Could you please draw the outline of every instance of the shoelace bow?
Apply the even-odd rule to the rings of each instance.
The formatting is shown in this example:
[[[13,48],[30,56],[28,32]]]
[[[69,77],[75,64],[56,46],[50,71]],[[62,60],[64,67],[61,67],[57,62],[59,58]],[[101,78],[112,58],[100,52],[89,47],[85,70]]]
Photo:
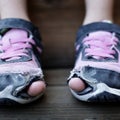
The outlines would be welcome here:
[[[88,46],[85,50],[85,55],[86,57],[90,56],[96,59],[112,58],[114,59],[114,56],[116,52],[115,49],[112,49],[116,47],[114,46],[117,45],[118,39],[116,38],[114,33],[108,33],[110,34],[105,36],[100,35],[102,36],[95,36],[93,32],[92,36],[90,33],[83,41],[83,44],[87,46]]]
[[[2,40],[1,38],[0,45],[0,59],[3,60],[9,61],[12,60],[21,58],[23,56],[28,56],[28,52],[27,47],[29,50],[29,48],[31,49],[33,44],[34,46],[35,44],[34,40],[33,40],[30,38],[24,38],[22,39],[16,39]]]

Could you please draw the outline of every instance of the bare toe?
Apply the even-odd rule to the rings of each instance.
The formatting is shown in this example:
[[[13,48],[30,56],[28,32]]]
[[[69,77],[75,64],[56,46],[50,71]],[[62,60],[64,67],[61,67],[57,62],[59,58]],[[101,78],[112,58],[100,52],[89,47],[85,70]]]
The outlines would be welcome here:
[[[28,94],[31,96],[36,96],[42,93],[42,91],[43,93],[46,88],[46,86],[44,82],[42,81],[35,81],[37,82],[33,82],[29,88],[28,90]]]
[[[69,87],[73,90],[77,91],[81,91],[85,89],[85,87],[86,87],[84,82],[79,78],[72,78],[69,82]]]

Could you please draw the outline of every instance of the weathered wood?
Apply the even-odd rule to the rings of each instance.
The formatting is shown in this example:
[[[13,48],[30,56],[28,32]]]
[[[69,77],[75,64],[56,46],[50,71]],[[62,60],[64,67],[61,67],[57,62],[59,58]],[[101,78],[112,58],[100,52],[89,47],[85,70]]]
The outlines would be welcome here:
[[[84,8],[84,3],[83,1],[75,0],[56,0],[51,0],[51,2],[49,2],[46,0],[45,1],[47,2],[45,2],[42,0],[35,0],[37,1],[32,0],[31,1],[29,5],[30,16],[32,20],[39,28],[40,29],[43,42],[44,46],[44,50],[42,56],[42,63],[43,67],[53,67],[51,68],[58,67],[69,67],[73,65],[74,59],[74,44],[77,30],[80,25],[82,20],[83,20]]]
[[[67,84],[67,79],[71,70],[72,69],[51,69],[49,70],[44,70],[45,78],[45,79],[49,86],[57,86],[55,85],[60,86],[66,86]]]
[[[65,70],[63,69],[60,70],[51,70],[53,71],[49,70],[45,71],[46,74],[46,71],[48,76],[47,79],[48,83],[48,87],[45,94],[42,98],[35,102],[31,104],[23,106],[6,107],[2,106],[0,108],[0,120],[119,120],[120,118],[120,104],[97,104],[93,103],[93,104],[77,101],[71,94],[67,86],[64,84],[63,83],[66,78],[66,73],[70,70],[68,69]],[[56,76],[57,75],[59,76],[59,84],[57,84],[57,82],[58,78],[55,82]],[[64,74],[61,76],[62,72]],[[53,82],[54,80],[55,84]],[[60,83],[61,80],[62,83]],[[54,75],[55,73],[55,77]]]

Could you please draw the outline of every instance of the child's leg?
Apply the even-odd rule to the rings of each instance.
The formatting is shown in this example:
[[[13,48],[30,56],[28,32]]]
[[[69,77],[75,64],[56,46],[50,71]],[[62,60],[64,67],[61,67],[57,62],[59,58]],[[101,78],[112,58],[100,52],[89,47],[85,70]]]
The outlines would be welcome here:
[[[85,18],[83,24],[86,24],[99,21],[105,20],[109,20],[113,21],[113,2],[114,4],[113,0],[95,0],[89,1],[91,0],[85,0],[86,6],[86,13]]]
[[[85,1],[86,3],[86,14],[83,24],[89,24],[87,23],[98,22],[104,20],[108,20],[112,21],[113,19],[113,15],[112,17],[113,11],[113,0],[87,0]],[[69,84],[70,88],[76,91],[81,91],[85,89],[85,85],[83,81],[78,78],[72,78],[69,82]],[[79,61],[77,61],[74,68],[75,68],[75,69],[79,67]]]
[[[27,7],[26,0],[14,0],[8,1],[10,0],[3,0],[5,1],[1,0],[0,1],[0,11],[1,19],[8,18],[19,18],[24,19],[30,21],[30,20],[27,13]]]
[[[19,18],[25,20],[30,21],[29,17],[28,17],[26,5],[26,0],[0,0],[0,11],[1,19],[10,18]],[[35,83],[34,81],[28,89],[28,94],[32,96],[36,96],[45,90],[46,85],[45,84],[43,81],[36,81]]]

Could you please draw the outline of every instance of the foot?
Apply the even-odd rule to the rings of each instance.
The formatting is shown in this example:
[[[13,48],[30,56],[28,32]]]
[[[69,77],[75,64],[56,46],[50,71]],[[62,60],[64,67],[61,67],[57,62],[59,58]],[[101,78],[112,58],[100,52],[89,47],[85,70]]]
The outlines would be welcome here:
[[[45,91],[46,87],[45,83],[42,81],[36,81],[38,82],[34,82],[29,86],[28,91],[27,91],[30,96],[37,96],[43,92]]]
[[[77,92],[79,92],[83,91],[86,87],[85,83],[79,78],[72,78],[69,82],[69,87],[73,90]]]
[[[23,46],[21,45],[25,46],[24,45],[21,41],[21,43],[17,44],[17,40],[21,40],[22,41],[22,39],[28,39],[28,33],[26,31],[18,29],[12,29],[7,32],[5,34],[2,38],[2,41],[11,41],[12,44],[12,40],[16,40],[16,44],[13,44],[13,46],[16,45],[16,47]],[[28,89],[27,92],[30,96],[37,96],[41,93],[45,91],[46,86],[44,81],[37,81],[37,80],[31,84]],[[8,61],[16,59],[14,60],[19,59],[20,59],[20,56],[15,55],[14,57],[8,56],[11,58],[7,58],[8,60]],[[13,52],[15,51],[12,51],[12,49],[13,49],[15,48],[14,47],[12,48],[10,48],[12,53]],[[17,53],[20,54],[22,53]],[[10,52],[9,54],[11,54]],[[18,49],[19,51],[19,48]],[[16,50],[17,52],[17,49]]]
[[[120,67],[119,58],[119,49],[120,51],[119,44],[120,44],[119,39],[119,33],[120,27],[114,24],[101,22],[97,22],[99,23],[94,23],[86,25],[81,27],[78,33],[76,44],[76,61],[74,69],[72,70],[69,78],[68,79],[68,84],[70,88],[72,94],[78,99],[84,101],[98,101],[102,102],[111,101],[119,101],[120,99],[120,81],[119,83],[120,72],[119,65]]]
[[[39,58],[41,51],[41,41],[40,41],[38,32],[36,28],[33,24],[24,20],[20,19],[5,19],[7,20],[0,21],[3,26],[3,27],[0,31],[0,102],[3,103],[10,103],[8,102],[24,104],[29,103],[36,100],[37,99],[43,94],[46,88],[46,86],[45,82],[43,78],[43,75],[40,63],[40,56]],[[3,30],[4,26],[5,24],[5,30],[4,28]],[[11,26],[13,27],[11,30]],[[3,23],[6,22],[6,24]],[[18,28],[15,27],[17,26]],[[26,30],[23,29],[25,28]]]
[[[90,35],[83,39],[85,40],[82,41],[87,42],[84,44],[92,45],[90,46],[94,48],[90,49],[85,48],[87,49],[85,54],[87,54],[85,55],[89,57],[92,53],[92,57],[96,59],[99,59],[100,57],[102,58],[101,56],[103,56],[104,59],[104,54],[99,50],[102,49],[100,50],[105,49],[107,50],[107,48],[100,48],[98,49],[98,53],[96,52],[97,50],[96,48],[99,46],[96,47],[95,44],[102,44],[101,41],[99,41],[100,38],[100,40],[102,39],[106,37],[107,35],[108,39],[111,39],[111,35],[112,37],[111,33],[107,32],[103,32],[99,31],[101,32],[97,31],[99,32],[95,32],[88,34]],[[83,91],[86,87],[85,82],[81,79],[77,77],[74,77],[70,79],[69,83],[69,87],[73,90],[77,92],[79,92]],[[76,64],[75,67],[75,69],[80,68],[81,61],[79,61],[80,58],[78,58],[78,60]],[[111,58],[113,53],[114,55],[114,51],[111,50],[110,53],[111,54],[110,56],[109,53],[106,53],[107,57],[108,56],[108,54]],[[91,40],[92,38],[93,40],[95,39],[97,40],[93,42],[89,40]],[[100,53],[102,55],[100,56],[99,55]],[[95,48],[95,51],[92,51],[94,50]],[[96,55],[97,53],[98,55]],[[96,42],[98,43],[95,43]]]

